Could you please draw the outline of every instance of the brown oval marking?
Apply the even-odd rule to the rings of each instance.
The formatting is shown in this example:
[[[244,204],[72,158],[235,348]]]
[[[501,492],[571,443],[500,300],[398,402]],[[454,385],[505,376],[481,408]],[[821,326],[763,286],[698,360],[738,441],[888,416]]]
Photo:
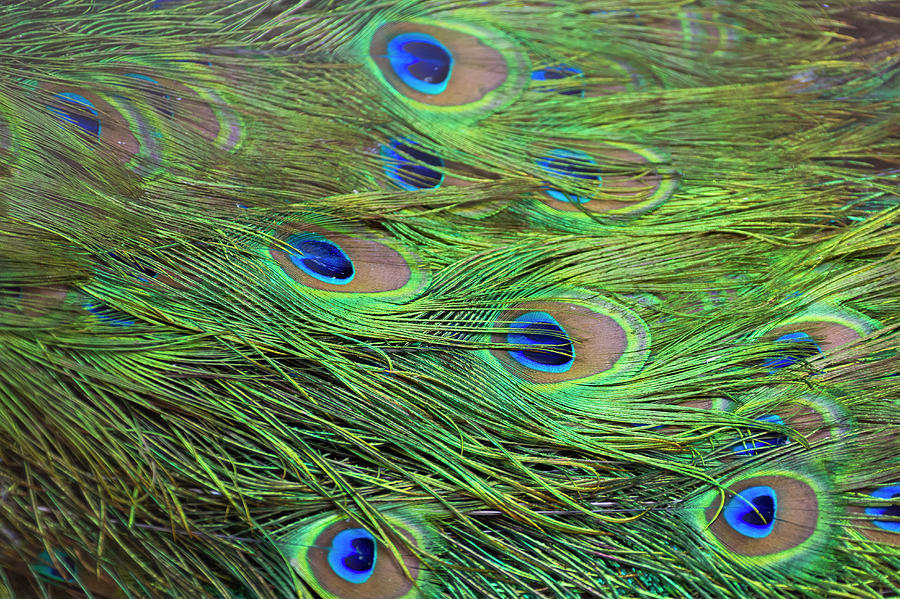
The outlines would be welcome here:
[[[609,173],[601,172],[601,183],[599,189],[589,201],[580,203],[560,201],[543,192],[539,197],[542,202],[557,210],[567,212],[581,212],[585,210],[598,213],[608,212],[632,207],[637,203],[649,200],[651,196],[659,190],[664,178],[656,168],[648,164],[647,158],[634,151],[621,148],[606,148],[592,152],[592,156],[597,162],[597,167],[603,169],[604,158],[617,166],[612,166]],[[622,172],[625,165],[639,167],[631,172]]]
[[[398,91],[409,98],[425,104],[440,106],[454,106],[468,104],[479,100],[503,85],[508,80],[508,67],[502,54],[472,35],[447,28],[411,22],[395,22],[382,25],[373,35],[369,49],[370,55],[387,81]],[[406,84],[396,75],[387,55],[388,44],[394,36],[405,33],[425,33],[440,41],[452,53],[453,65],[448,84],[442,93],[433,95],[421,93]]]
[[[308,565],[318,583],[328,591],[344,599],[396,599],[405,595],[412,589],[420,569],[420,561],[413,555],[404,551],[405,543],[394,533],[386,534],[392,546],[398,548],[403,558],[403,562],[413,580],[408,577],[391,551],[376,539],[377,550],[374,570],[369,580],[360,584],[348,582],[333,572],[328,562],[329,549],[336,535],[345,530],[364,527],[353,521],[345,520],[330,525],[321,532],[307,553]],[[408,543],[415,545],[415,540],[408,532],[400,530]]]
[[[129,124],[119,111],[99,96],[83,88],[46,83],[41,83],[37,88],[52,94],[74,93],[83,97],[91,103],[96,111],[100,126],[99,142],[101,150],[110,155],[117,161],[123,164],[129,162],[141,149],[140,143],[131,131]],[[60,105],[60,99],[48,96],[45,100],[47,105],[62,109],[68,110],[78,103],[68,101],[64,107]],[[75,124],[63,123],[67,127],[71,127],[73,131],[81,132]]]
[[[572,303],[539,300],[520,303],[502,313],[495,323],[498,328],[529,312],[540,311],[551,315],[567,333],[574,349],[574,359],[570,370],[561,373],[538,371],[523,366],[510,356],[507,349],[491,349],[491,353],[512,373],[526,380],[538,383],[554,383],[577,379],[600,373],[613,368],[626,352],[628,344],[627,333],[616,320],[582,305]],[[506,333],[494,333],[491,337],[492,343],[507,344]]]
[[[724,504],[720,503],[720,499],[717,495],[705,512],[706,521],[710,523],[708,530],[731,551],[738,554],[751,557],[770,555],[785,551],[801,544],[812,536],[815,531],[819,518],[818,500],[814,489],[803,481],[784,476],[772,475],[748,478],[729,486],[725,494]],[[777,497],[777,508],[774,527],[769,535],[758,539],[745,536],[732,529],[722,514],[716,515],[720,506],[727,505],[731,498],[751,487],[767,486],[775,490]]]
[[[412,271],[407,261],[400,253],[386,245],[373,240],[334,232],[325,229],[309,226],[294,228],[283,226],[278,231],[276,237],[284,242],[293,234],[308,232],[316,233],[340,246],[353,263],[355,274],[353,280],[346,284],[339,285],[323,282],[309,275],[293,264],[287,252],[277,246],[269,247],[270,254],[290,277],[303,285],[320,290],[342,293],[374,293],[391,291],[401,289],[411,280]]]

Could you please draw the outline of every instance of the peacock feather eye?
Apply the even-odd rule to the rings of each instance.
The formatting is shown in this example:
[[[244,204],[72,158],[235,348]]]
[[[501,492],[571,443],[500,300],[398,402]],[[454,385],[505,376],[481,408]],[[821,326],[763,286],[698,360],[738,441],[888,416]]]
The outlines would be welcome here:
[[[62,569],[58,569],[49,553],[45,551],[38,556],[36,563],[32,565],[31,569],[38,575],[44,578],[60,582],[71,583],[77,582],[75,577],[78,573],[77,563],[71,556],[59,551],[55,552],[55,561]]]
[[[566,79],[583,79],[584,75],[583,71],[576,67],[563,64],[556,65],[533,71],[531,75],[532,81],[542,82],[563,80],[566,85],[561,88],[545,85],[535,86],[535,91],[545,93],[554,92],[563,95],[584,97],[585,91],[583,83],[576,87],[572,86]]]
[[[557,220],[562,217],[580,220],[591,226],[595,222],[586,211],[617,218],[638,216],[664,203],[678,189],[679,179],[671,168],[662,166],[668,159],[656,150],[623,143],[607,143],[590,149],[590,153],[579,149],[556,148],[535,161],[545,177],[543,189],[534,205],[540,212]]]
[[[115,160],[142,175],[147,175],[158,170],[161,158],[160,137],[151,118],[122,96],[95,93],[85,88],[75,88],[53,84],[41,83],[37,88],[50,94],[46,108],[66,127],[71,129],[76,135],[97,148],[98,152],[109,155]]]
[[[522,51],[501,33],[471,24],[415,21],[397,21],[371,25],[367,34],[361,37],[358,51],[369,56],[373,74],[401,99],[415,107],[455,117],[478,117],[508,104],[519,96],[527,83],[529,72],[527,59]]]
[[[540,371],[562,373],[568,371],[574,363],[574,346],[562,326],[547,312],[529,312],[515,318],[510,325],[511,332],[507,334],[507,341],[512,344],[532,346],[528,349],[514,350],[509,351],[510,356],[524,367]]]
[[[426,33],[402,33],[390,38],[387,45],[387,57],[394,72],[406,85],[419,92],[430,95],[439,94],[446,90],[453,68],[453,58],[451,52],[433,36]]]
[[[892,482],[881,486],[874,486],[866,488],[859,494],[848,501],[847,510],[851,517],[849,528],[871,541],[900,548],[900,482]]]
[[[821,549],[831,540],[830,522],[833,518],[825,490],[814,477],[790,470],[756,471],[732,481],[724,487],[724,500],[718,488],[710,491],[696,501],[696,527],[705,538],[726,555],[763,566],[786,564],[795,567],[804,561],[813,560],[822,555]]]
[[[773,532],[778,509],[778,494],[769,486],[756,486],[745,489],[731,498],[723,510],[723,516],[730,527],[738,533],[748,538],[759,539],[767,537]]]
[[[844,445],[841,441],[852,429],[854,425],[845,407],[831,397],[821,394],[807,393],[797,396],[788,388],[767,387],[743,398],[742,407],[735,409],[738,414],[753,417],[756,421],[770,423],[787,427],[802,436],[803,440],[816,450],[816,459],[827,463],[842,460],[846,455]],[[790,438],[783,432],[748,426],[730,449],[735,456],[754,456],[774,450],[790,442]]]
[[[89,141],[96,142],[100,139],[101,126],[99,115],[92,102],[80,94],[72,92],[56,93],[53,97],[55,101],[51,104],[47,105],[47,109],[62,121],[76,126],[81,137]]]
[[[584,152],[577,150],[555,149],[546,156],[538,160],[537,164],[553,178],[567,177],[589,182],[596,182],[598,188],[602,183],[601,170],[594,159]],[[591,196],[583,196],[554,189],[552,180],[544,183],[549,187],[544,191],[551,198],[560,202],[569,202],[579,204],[591,201]]]
[[[798,347],[806,346],[808,355],[811,351],[828,352],[849,344],[880,328],[880,323],[856,311],[846,307],[824,303],[819,303],[811,306],[801,313],[787,318],[765,332],[764,338],[787,344],[794,344]],[[766,364],[778,368],[788,365],[800,359],[791,355],[781,356]]]
[[[355,269],[351,260],[340,246],[322,236],[315,233],[308,232],[289,236],[286,242],[291,248],[289,258],[295,266],[310,276],[322,282],[334,285],[347,285],[354,279]]]
[[[384,161],[384,172],[391,181],[400,188],[408,190],[430,189],[439,187],[444,178],[443,173],[429,167],[443,168],[444,164],[441,158],[427,153],[417,143],[406,140],[391,140],[389,144],[382,145],[380,153]]]
[[[427,284],[428,272],[419,263],[418,258],[401,245],[375,235],[346,233],[305,225],[282,225],[275,236],[279,241],[267,249],[285,277],[305,288],[341,294],[375,294],[384,299],[402,299],[418,292]]]
[[[735,454],[743,456],[753,456],[758,454],[763,450],[786,444],[790,441],[787,436],[779,432],[770,431],[756,432],[748,431],[743,437],[751,437],[740,440],[732,449]],[[771,423],[781,425],[786,424],[779,415],[772,414],[761,416],[756,418],[757,421]]]
[[[320,595],[328,599],[411,599],[422,596],[421,588],[425,572],[410,547],[422,547],[425,539],[419,529],[399,519],[387,518],[388,527],[382,541],[354,520],[337,516],[329,516],[304,524],[296,531],[287,535],[278,545],[302,579]]]
[[[775,343],[794,344],[791,350],[786,350],[785,355],[776,357],[766,361],[762,366],[774,369],[771,372],[791,365],[807,357],[817,354],[822,353],[822,349],[809,334],[803,331],[797,331],[785,334],[775,339]]]
[[[491,335],[491,342],[507,347],[491,349],[490,353],[508,372],[528,382],[548,384],[572,381],[584,382],[597,381],[609,382],[629,377],[642,368],[649,348],[649,332],[642,320],[625,307],[600,297],[573,297],[572,301],[550,299],[522,302],[505,309],[494,322],[494,328],[499,331]],[[509,344],[521,347],[510,348]]]
[[[898,500],[895,504],[890,506],[876,507],[867,507],[865,510],[866,515],[872,517],[871,523],[878,529],[892,533],[900,533],[900,484],[893,484],[888,486],[882,487],[871,492],[870,496],[877,499],[890,500]]]
[[[170,79],[136,72],[126,71],[122,73],[124,86],[139,94],[158,114],[170,133],[179,125],[183,125],[203,139],[225,150],[233,151],[243,142],[244,126],[239,116],[218,93],[205,87],[190,85]],[[208,68],[210,63],[197,61],[176,61],[199,64],[203,68]]]

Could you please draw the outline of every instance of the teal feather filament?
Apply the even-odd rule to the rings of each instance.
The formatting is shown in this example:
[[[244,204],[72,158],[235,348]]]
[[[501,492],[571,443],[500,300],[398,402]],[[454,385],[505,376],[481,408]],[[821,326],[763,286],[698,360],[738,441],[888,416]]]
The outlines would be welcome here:
[[[37,574],[48,579],[61,582],[74,583],[78,572],[77,564],[72,557],[60,551],[55,551],[55,559],[62,569],[57,569],[49,554],[45,551],[38,556],[38,561],[32,566],[32,570]]]

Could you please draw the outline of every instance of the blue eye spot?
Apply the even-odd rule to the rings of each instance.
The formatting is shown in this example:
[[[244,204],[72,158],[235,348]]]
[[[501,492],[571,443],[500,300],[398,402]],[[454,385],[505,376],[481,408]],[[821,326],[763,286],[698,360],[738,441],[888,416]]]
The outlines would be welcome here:
[[[362,584],[369,580],[374,571],[377,558],[377,543],[375,539],[367,530],[360,528],[354,528],[342,531],[334,537],[328,555],[328,562],[333,572],[348,582],[355,584]]]
[[[83,308],[96,316],[100,320],[111,326],[132,326],[136,321],[127,318],[127,315],[102,302],[89,301],[82,304]]]
[[[757,455],[762,450],[772,447],[786,444],[789,440],[787,436],[777,432],[766,431],[766,432],[753,438],[741,442],[732,449],[735,454],[747,456]],[[781,425],[785,424],[783,420],[777,415],[766,415],[754,419],[758,421],[773,423]]]
[[[380,154],[385,160],[384,170],[386,175],[397,185],[403,189],[410,190],[437,188],[443,180],[443,174],[430,168],[426,165],[435,166],[439,168],[443,166],[443,160],[439,157],[429,154],[418,148],[414,142],[406,142],[399,140],[392,140],[389,145],[382,145]]]
[[[727,523],[737,532],[747,537],[759,539],[767,537],[773,531],[777,514],[777,494],[770,486],[753,486],[742,491],[731,499],[722,512]]]
[[[543,158],[537,161],[537,165],[554,177],[565,177],[589,181],[596,181],[598,186],[602,185],[601,170],[594,159],[584,152],[573,150],[556,149],[550,152],[549,156]],[[589,202],[591,198],[568,193],[552,188],[552,183],[544,182],[549,187],[544,190],[553,199],[564,202],[579,203]]]
[[[92,103],[82,96],[75,93],[61,93],[53,96],[61,101],[55,106],[48,105],[46,108],[65,122],[76,125],[80,129],[83,136],[92,141],[99,139],[101,127],[97,112]]]
[[[337,285],[345,285],[351,282],[356,274],[352,261],[340,246],[320,235],[313,233],[304,233],[290,236],[287,240],[287,244],[294,250],[289,255],[291,262],[298,268],[313,278],[326,283]]]
[[[61,582],[72,583],[76,582],[73,575],[77,573],[77,565],[73,558],[58,550],[55,554],[56,560],[64,567],[64,571],[60,571],[54,567],[49,553],[43,552],[38,556],[38,560],[36,564],[32,566],[32,570],[40,576]]]
[[[547,312],[529,312],[514,319],[510,326],[513,331],[507,334],[507,342],[511,344],[539,346],[534,349],[509,350],[509,355],[520,364],[529,368],[546,372],[564,373],[568,371],[574,363],[574,348],[571,340],[563,327]]]
[[[797,348],[799,355],[784,355],[767,361],[762,365],[773,369],[770,374],[774,372],[775,370],[789,366],[797,362],[802,358],[811,356],[822,352],[821,347],[817,344],[813,338],[806,333],[801,331],[795,332],[783,335],[776,339],[775,342],[799,344]]]
[[[575,77],[583,77],[583,72],[576,67],[561,64],[532,72],[531,79],[535,81],[547,81],[565,79]],[[585,93],[583,86],[578,88],[572,87],[561,90],[542,86],[534,89],[536,91],[544,93],[555,92],[564,95],[575,95],[583,97]]]
[[[879,507],[868,507],[865,511],[868,516],[886,516],[890,518],[884,520],[874,519],[873,524],[879,528],[891,532],[900,533],[900,502],[898,505]],[[877,489],[870,494],[873,498],[884,499],[900,499],[900,484],[895,484]]]
[[[392,38],[387,45],[388,59],[395,73],[406,85],[423,94],[436,95],[446,90],[453,68],[453,60],[451,52],[433,36],[422,33],[403,33]]]

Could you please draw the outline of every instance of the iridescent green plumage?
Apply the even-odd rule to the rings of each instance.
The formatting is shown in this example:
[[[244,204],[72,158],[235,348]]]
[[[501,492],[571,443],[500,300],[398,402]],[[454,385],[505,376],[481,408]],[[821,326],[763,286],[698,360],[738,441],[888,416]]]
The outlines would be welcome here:
[[[900,589],[900,469],[897,436],[900,108],[896,3],[748,0],[679,2],[406,0],[293,2],[58,1],[5,3],[0,10],[0,590],[14,597],[406,598],[888,596]]]

